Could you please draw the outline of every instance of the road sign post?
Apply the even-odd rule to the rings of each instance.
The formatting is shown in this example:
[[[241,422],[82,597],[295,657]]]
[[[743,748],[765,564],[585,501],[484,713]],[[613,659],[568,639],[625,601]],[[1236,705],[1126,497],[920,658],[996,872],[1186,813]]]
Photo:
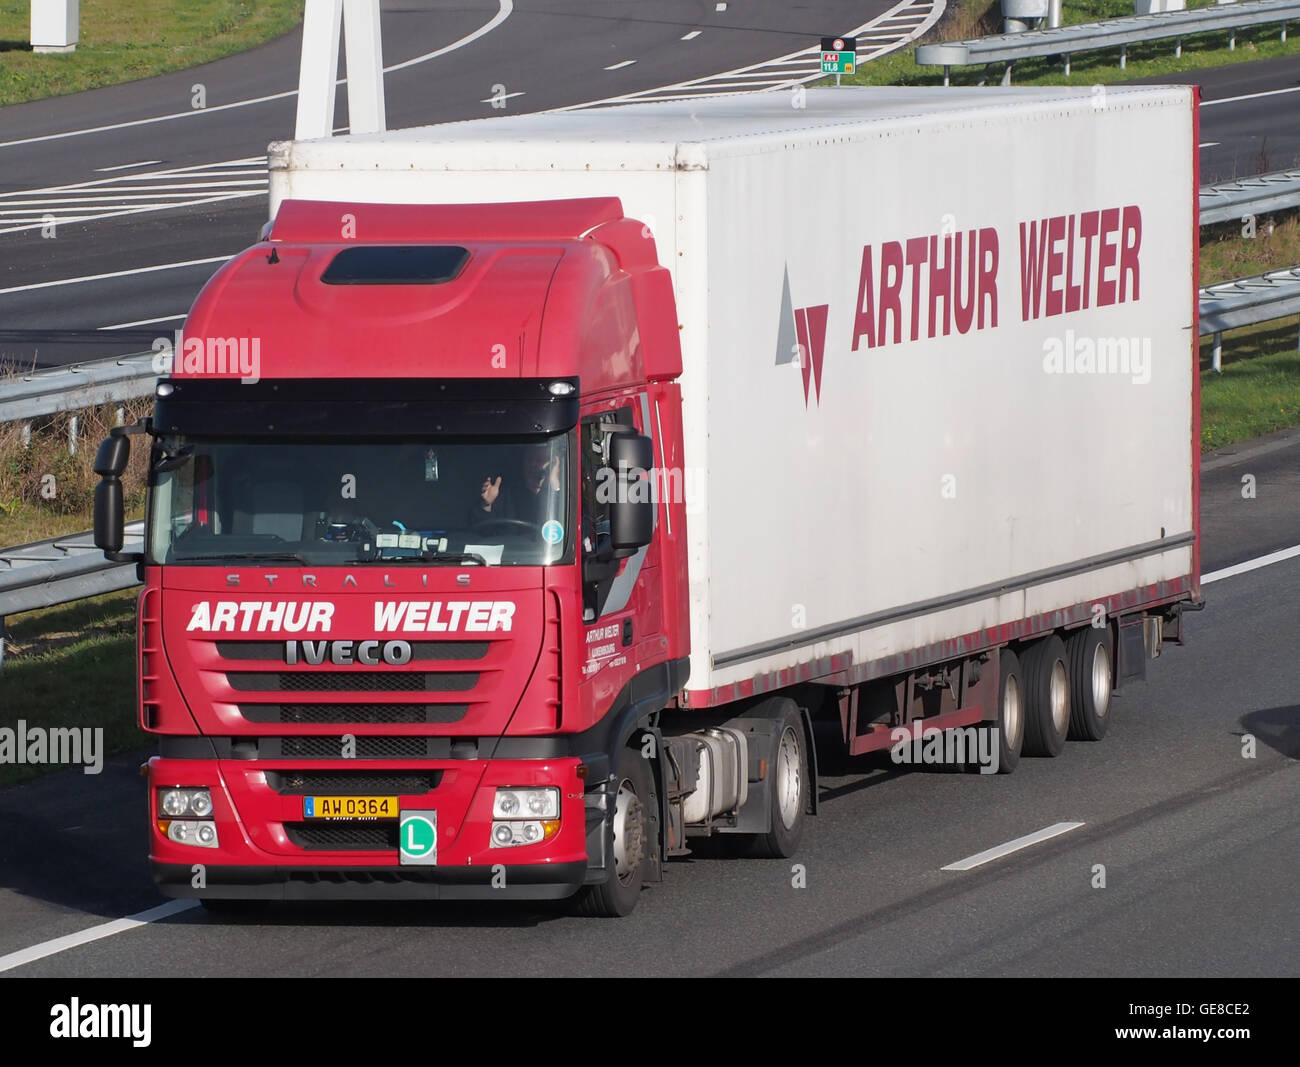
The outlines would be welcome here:
[[[75,51],[79,35],[79,0],[31,0],[30,15],[30,38],[33,53],[65,53]]]
[[[844,74],[853,74],[856,69],[856,37],[823,37],[821,41],[821,73],[826,74],[836,74],[836,84],[840,85],[840,76]]]

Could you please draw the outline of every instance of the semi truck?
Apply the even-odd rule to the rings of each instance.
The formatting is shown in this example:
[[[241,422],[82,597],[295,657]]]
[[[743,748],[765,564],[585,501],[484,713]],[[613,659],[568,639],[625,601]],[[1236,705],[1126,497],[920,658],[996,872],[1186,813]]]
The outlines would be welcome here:
[[[152,874],[163,893],[221,907],[270,898],[570,899],[587,915],[625,916],[671,860],[712,836],[767,858],[793,856],[818,805],[818,741],[829,723],[841,754],[941,760],[998,773],[1106,733],[1114,693],[1183,632],[1183,612],[1199,607],[1196,90],[1140,87],[1098,89],[823,89],[522,115],[270,146],[271,219],[259,242],[218,269],[194,302],[147,420],[114,430],[97,454],[96,541],[109,556],[138,564],[139,723],[160,745],[147,767]],[[122,476],[133,436],[150,451],[145,551],[122,553]]]

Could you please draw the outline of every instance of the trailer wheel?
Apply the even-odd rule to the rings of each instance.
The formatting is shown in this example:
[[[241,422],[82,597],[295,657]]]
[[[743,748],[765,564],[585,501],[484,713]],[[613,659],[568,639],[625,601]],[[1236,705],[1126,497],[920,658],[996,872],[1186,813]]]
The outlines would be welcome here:
[[[1065,644],[1058,636],[1052,635],[1033,644],[1023,653],[1022,660],[1024,670],[1026,706],[1024,751],[1026,755],[1056,757],[1063,749],[1070,723],[1070,681]]]
[[[1068,737],[1072,740],[1100,741],[1105,734],[1109,720],[1110,700],[1114,682],[1114,672],[1109,629],[1089,626],[1073,633],[1066,642],[1069,670],[1071,715]]]
[[[980,729],[990,736],[998,751],[997,773],[1010,774],[1016,769],[1023,747],[1025,731],[1025,710],[1023,672],[1019,658],[1010,648],[1002,648],[999,653],[998,717],[994,723],[983,725]],[[965,768],[972,773],[982,770],[978,760],[969,760]]]
[[[580,914],[592,917],[621,917],[630,914],[635,907],[642,888],[648,856],[651,850],[650,829],[647,806],[651,801],[652,788],[648,764],[638,749],[624,748],[619,755],[616,770],[617,785],[613,796],[612,836],[610,851],[613,861],[604,883],[585,887],[578,894],[577,909]]]
[[[769,766],[767,789],[770,812],[770,829],[767,833],[752,835],[750,847],[751,855],[766,858],[780,858],[792,856],[796,852],[805,826],[809,792],[809,762],[802,714],[795,702],[786,698],[778,698],[750,713],[771,718],[776,722],[776,742]]]

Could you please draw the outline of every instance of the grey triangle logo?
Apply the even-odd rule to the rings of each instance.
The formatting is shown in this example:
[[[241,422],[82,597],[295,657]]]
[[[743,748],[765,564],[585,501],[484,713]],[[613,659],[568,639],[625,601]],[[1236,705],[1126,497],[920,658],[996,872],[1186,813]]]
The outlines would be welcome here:
[[[782,294],[775,363],[780,366],[798,362],[798,341],[787,266],[784,269],[783,289]]]

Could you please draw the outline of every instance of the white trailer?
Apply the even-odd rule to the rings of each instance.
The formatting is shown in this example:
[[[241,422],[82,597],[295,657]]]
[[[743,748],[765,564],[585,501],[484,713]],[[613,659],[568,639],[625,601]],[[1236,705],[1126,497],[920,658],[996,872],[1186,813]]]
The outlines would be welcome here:
[[[894,717],[844,704],[851,751],[882,746],[870,727],[888,726],[925,687],[979,686],[980,670],[933,671],[989,650],[996,679],[998,648],[1038,649],[1023,680],[1050,699],[1061,664],[1083,679],[1104,651],[1107,672],[1091,684],[1108,695],[1116,662],[1129,675],[1179,631],[1180,608],[1199,601],[1195,101],[1188,87],[1077,89],[823,89],[497,118],[271,146],[271,212],[286,198],[362,202],[502,202],[613,195],[650,230],[674,278],[682,345],[692,653],[684,706],[708,706],[802,682],[897,685]],[[1046,640],[1076,634],[1065,659]]]

